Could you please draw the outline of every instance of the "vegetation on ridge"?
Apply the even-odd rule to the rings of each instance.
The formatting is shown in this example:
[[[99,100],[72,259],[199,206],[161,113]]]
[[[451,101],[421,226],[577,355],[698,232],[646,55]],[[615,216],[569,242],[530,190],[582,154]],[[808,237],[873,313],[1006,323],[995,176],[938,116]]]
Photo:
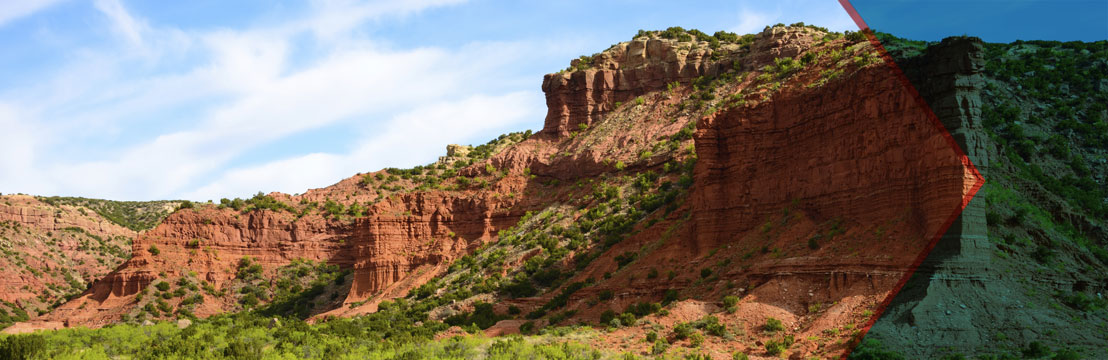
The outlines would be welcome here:
[[[55,197],[35,197],[40,201],[55,206],[65,205],[88,208],[94,211],[102,217],[119,225],[135,231],[141,231],[151,229],[163,220],[171,211],[179,205],[182,201],[119,201],[73,197]]]

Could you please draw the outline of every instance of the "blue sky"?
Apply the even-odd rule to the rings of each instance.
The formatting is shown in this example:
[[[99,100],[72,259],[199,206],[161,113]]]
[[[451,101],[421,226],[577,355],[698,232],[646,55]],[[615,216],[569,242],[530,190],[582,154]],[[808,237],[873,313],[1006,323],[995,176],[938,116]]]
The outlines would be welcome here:
[[[979,37],[985,41],[1009,43],[1018,40],[1098,41],[1108,39],[1108,0],[941,0],[919,1],[897,0],[852,0],[851,3],[871,28],[909,39],[936,41],[948,36],[971,35]]]
[[[543,75],[565,67],[571,59],[628,39],[639,29],[662,29],[669,26],[752,33],[771,23],[805,21],[838,30],[852,29],[854,25],[836,1],[710,1],[693,4],[669,1],[567,1],[533,2],[468,0],[285,1],[22,0],[0,3],[0,112],[0,192],[94,197],[124,200],[177,199],[205,200],[250,195],[258,191],[295,193],[328,185],[353,174],[389,167],[408,167],[434,161],[449,143],[482,143],[504,132],[541,128],[546,109],[540,86]]]

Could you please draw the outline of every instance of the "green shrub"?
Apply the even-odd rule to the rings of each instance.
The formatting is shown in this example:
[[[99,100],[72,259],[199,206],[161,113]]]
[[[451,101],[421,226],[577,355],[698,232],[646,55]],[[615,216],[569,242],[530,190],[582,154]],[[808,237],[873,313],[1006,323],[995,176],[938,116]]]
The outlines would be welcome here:
[[[629,312],[625,312],[620,314],[618,318],[622,326],[631,326],[635,324],[637,320],[634,314]]]
[[[704,337],[701,333],[697,332],[693,332],[693,333],[689,335],[690,342],[690,346],[693,347],[699,347],[703,344],[704,338]]]
[[[625,266],[634,261],[638,254],[635,252],[626,252],[616,256],[614,259],[617,263],[617,267],[621,268]]]
[[[692,323],[695,328],[704,330],[707,333],[714,336],[723,337],[728,335],[726,325],[720,323],[717,317],[708,315]]]
[[[251,257],[247,256],[239,260],[236,273],[236,278],[249,281],[252,280],[260,279],[263,271],[261,264],[255,263]]]
[[[614,297],[614,293],[612,290],[608,289],[603,289],[605,290],[601,290],[598,294],[598,299],[601,301],[606,301],[610,300]]]
[[[651,354],[656,355],[664,354],[667,349],[669,344],[668,344],[665,339],[658,338],[654,343],[651,348]]]
[[[20,335],[6,336],[0,339],[0,355],[5,359],[33,359],[40,358],[40,355],[47,350],[47,343],[45,337],[40,334],[26,334]]]
[[[519,329],[522,334],[531,334],[534,330],[535,325],[533,321],[528,321],[522,324],[521,324]]]
[[[151,255],[156,256],[160,254],[160,250],[153,244],[151,244],[147,249],[147,250]]]
[[[618,314],[614,311],[609,309],[601,313],[600,318],[600,324],[606,324],[617,318]]]
[[[781,331],[785,329],[783,323],[779,320],[771,317],[766,319],[766,323],[764,324],[763,329],[768,332],[774,332]]]
[[[673,289],[667,289],[663,297],[662,304],[667,305],[675,301],[679,300],[679,294],[677,290]]]
[[[782,341],[773,339],[775,340],[768,340],[764,346],[766,350],[766,354],[771,356],[775,356],[780,354],[789,348]]]
[[[481,329],[487,329],[499,321],[506,318],[495,313],[492,304],[481,302],[474,303],[474,310],[469,313],[457,314],[444,319],[445,324],[457,326],[474,325]]]
[[[729,295],[722,298],[722,302],[725,308],[736,306],[739,300],[740,300],[739,297],[733,295]]]
[[[865,33],[860,31],[856,32],[848,30],[844,32],[844,36],[845,40],[851,43],[855,43],[866,40]]]
[[[164,281],[161,281],[154,285],[160,291],[167,291],[170,287],[171,286],[168,282]]]

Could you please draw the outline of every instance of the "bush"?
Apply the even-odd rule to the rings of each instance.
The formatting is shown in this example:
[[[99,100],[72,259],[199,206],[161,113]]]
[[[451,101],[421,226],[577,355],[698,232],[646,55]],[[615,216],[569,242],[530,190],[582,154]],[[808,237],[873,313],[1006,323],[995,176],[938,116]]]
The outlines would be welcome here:
[[[668,347],[668,343],[663,339],[657,339],[652,346],[651,351],[652,355],[659,355],[665,352]]]
[[[520,279],[515,281],[503,284],[500,288],[499,292],[512,298],[530,297],[535,295],[539,292],[528,279]]]
[[[679,300],[679,294],[677,290],[673,289],[668,289],[665,293],[662,302],[663,305],[667,305],[675,301]]]
[[[166,291],[170,288],[170,284],[165,281],[161,281],[154,286],[160,291]]]
[[[261,265],[253,261],[253,259],[248,256],[240,259],[237,269],[236,276],[239,279],[250,281],[251,280],[260,279],[263,269]]]
[[[704,338],[702,334],[698,332],[694,332],[689,336],[690,340],[690,345],[693,347],[699,347],[703,344]]]
[[[185,200],[180,203],[176,209],[176,210],[189,209],[193,208],[195,206],[194,205],[191,201]]]
[[[7,359],[32,359],[39,358],[39,354],[48,348],[43,334],[27,334],[25,335],[18,335],[6,336],[0,339],[0,357]]]
[[[610,322],[617,317],[617,313],[615,311],[611,310],[606,310],[601,314],[600,319],[600,324],[606,324]]]
[[[522,324],[521,324],[519,329],[521,334],[531,334],[534,330],[535,325],[533,321],[528,321]]]
[[[655,342],[658,338],[657,332],[651,331],[646,334],[646,342],[651,343]]]
[[[481,302],[474,303],[474,311],[470,313],[457,314],[446,318],[443,322],[449,325],[459,326],[474,325],[483,330],[489,328],[497,322],[506,318],[499,315],[494,312],[492,304]]]
[[[612,290],[606,289],[605,290],[601,290],[598,295],[598,299],[601,301],[606,301],[611,300],[614,296],[614,294]]]
[[[616,256],[615,259],[619,268],[623,267],[634,261],[638,254],[634,252],[626,252]]]
[[[737,305],[737,304],[740,299],[736,296],[732,295],[728,295],[723,297],[722,301],[725,308],[729,308]]]
[[[764,324],[763,329],[768,332],[774,332],[781,331],[785,329],[783,323],[779,320],[771,317],[766,319],[766,323]]]
[[[1050,348],[1042,343],[1037,341],[1033,341],[1025,348],[1021,351],[1025,358],[1041,358],[1047,356],[1051,354]]]
[[[687,338],[693,333],[694,327],[689,323],[679,323],[675,325],[673,331],[673,335],[675,339],[682,340]]]
[[[775,356],[780,354],[789,348],[783,342],[778,340],[768,340],[765,344],[766,354],[771,356]]]
[[[708,315],[702,318],[693,323],[693,326],[699,329],[702,329],[709,334],[714,336],[723,337],[727,336],[727,332],[726,325],[720,323],[717,317]]]
[[[844,37],[847,41],[851,43],[855,43],[866,40],[865,33],[860,31],[856,32],[848,30],[844,32]]]
[[[151,244],[147,249],[147,250],[151,255],[156,256],[160,254],[160,250],[153,244]]]
[[[618,318],[622,326],[631,326],[635,324],[637,320],[634,314],[629,312],[625,312],[620,314]]]
[[[627,306],[624,311],[624,312],[633,314],[638,317],[644,317],[651,314],[655,313],[661,310],[662,308],[661,304],[657,303],[638,302]]]
[[[700,272],[700,277],[703,278],[707,278],[711,276],[712,274],[712,270],[709,268],[702,268]]]

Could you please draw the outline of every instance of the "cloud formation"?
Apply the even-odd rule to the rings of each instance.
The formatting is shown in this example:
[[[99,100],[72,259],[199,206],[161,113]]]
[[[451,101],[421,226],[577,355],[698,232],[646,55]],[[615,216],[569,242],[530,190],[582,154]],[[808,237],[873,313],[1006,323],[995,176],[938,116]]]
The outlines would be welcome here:
[[[275,26],[193,32],[150,24],[116,0],[96,0],[95,5],[112,29],[115,45],[103,51],[85,51],[41,86],[19,95],[9,94],[16,102],[0,102],[0,126],[6,128],[0,146],[5,153],[0,183],[22,192],[90,196],[123,199],[184,198],[198,200],[247,195],[259,190],[293,192],[323,186],[355,173],[393,164],[418,163],[435,157],[447,142],[457,142],[494,131],[523,128],[541,118],[542,103],[531,94],[486,92],[481,85],[515,81],[496,70],[518,57],[520,44],[474,44],[453,49],[435,48],[393,49],[355,31],[359,24],[458,3],[454,1],[314,1],[308,15]],[[349,153],[312,153],[277,159],[248,157],[254,149],[296,139],[299,133],[334,127],[376,133],[347,146]],[[98,156],[66,156],[64,149],[69,141],[109,142]],[[183,67],[176,63],[181,58],[200,59]]]
[[[0,2],[0,27],[8,23],[30,15],[41,10],[43,10],[61,1],[59,0],[21,0],[17,1],[6,1]]]

